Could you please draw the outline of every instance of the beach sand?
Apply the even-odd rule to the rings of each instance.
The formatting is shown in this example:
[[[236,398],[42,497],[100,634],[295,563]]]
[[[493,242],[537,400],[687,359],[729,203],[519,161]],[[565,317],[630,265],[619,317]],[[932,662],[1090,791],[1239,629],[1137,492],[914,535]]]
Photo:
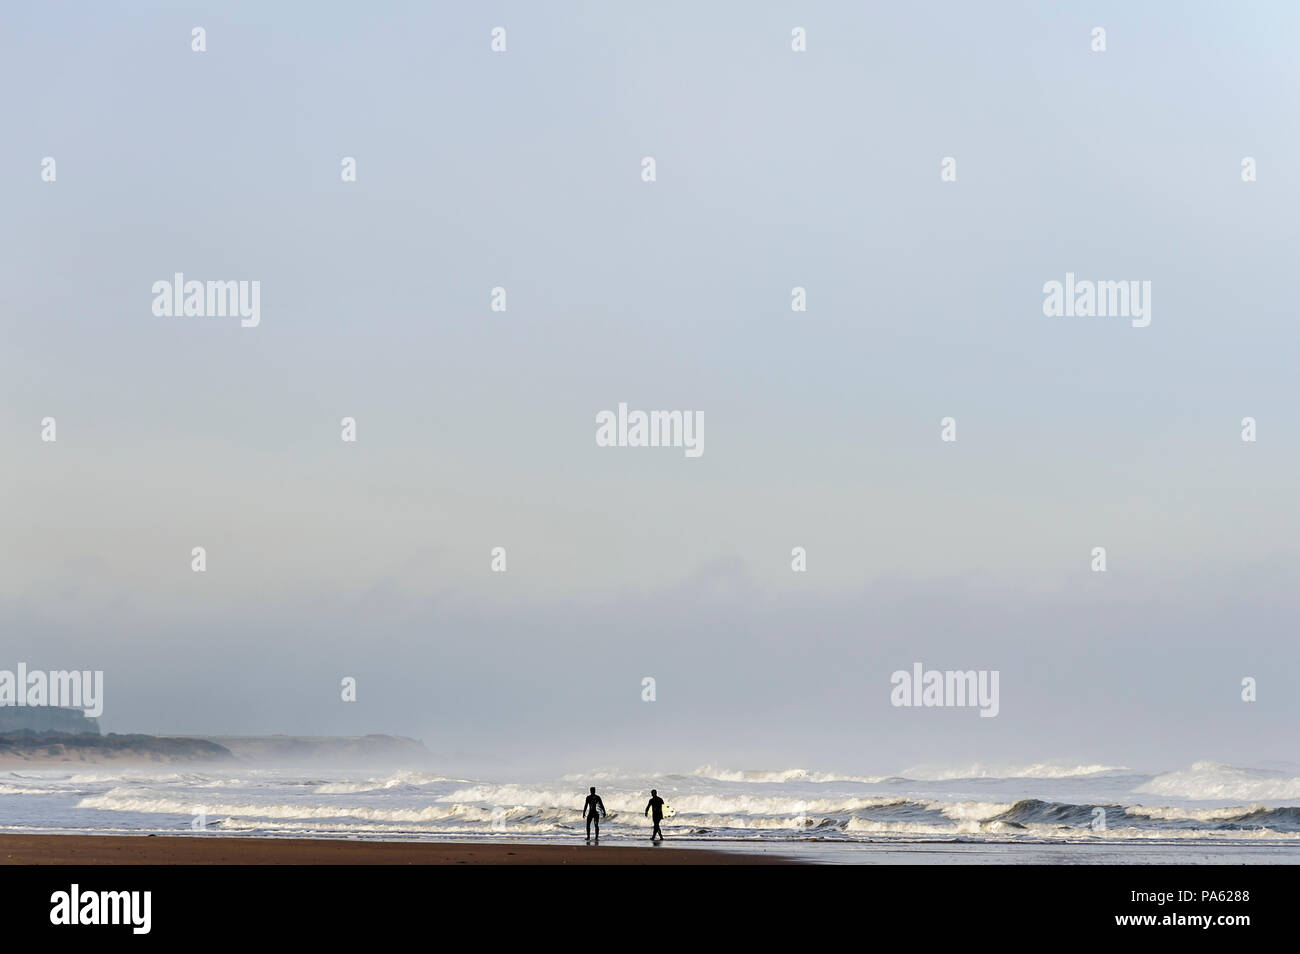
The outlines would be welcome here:
[[[466,842],[386,842],[310,839],[252,838],[189,836],[0,835],[0,865],[278,865],[753,865],[798,864],[798,860],[765,854],[625,845],[554,845]]]

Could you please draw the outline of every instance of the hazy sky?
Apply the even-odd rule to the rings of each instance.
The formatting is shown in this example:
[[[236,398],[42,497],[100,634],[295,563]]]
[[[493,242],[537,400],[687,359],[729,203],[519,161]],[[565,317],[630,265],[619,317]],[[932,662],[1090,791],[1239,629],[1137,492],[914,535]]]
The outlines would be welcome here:
[[[8,5],[1,14],[1,233],[0,667],[104,669],[106,731],[409,734],[436,750],[548,767],[900,769],[918,763],[1071,761],[1148,766],[1296,758],[1300,533],[1297,375],[1300,11],[1292,4],[964,3],[556,3]],[[930,668],[1000,670],[1001,713],[891,707],[889,675],[918,661]],[[595,446],[595,414],[618,406],[703,412],[706,453]],[[1151,321],[1043,317],[1043,284],[1066,276],[1152,282]],[[151,286],[173,276],[261,282],[261,320],[153,317]],[[1259,678],[1259,702],[1240,701],[1243,676]],[[342,677],[358,679],[358,703],[339,701]],[[1107,573],[1090,571],[1092,547],[1107,548]],[[792,287],[807,288],[808,312],[791,312]],[[192,547],[207,548],[208,572],[191,572]],[[507,548],[508,572],[490,572],[494,546]],[[807,548],[808,572],[791,572],[793,546]],[[492,287],[507,289],[508,311],[489,309]],[[494,26],[507,29],[507,52],[489,50]],[[944,416],[957,419],[957,442],[939,440]],[[1240,440],[1244,416],[1257,418],[1258,441]],[[657,702],[641,701],[642,677],[657,679]],[[956,158],[957,182],[939,180],[944,156]],[[45,416],[57,418],[57,442],[40,441]],[[1256,158],[1258,182],[1241,181],[1244,156]],[[339,439],[345,416],[357,419],[357,442]],[[642,181],[642,157],[656,158],[657,182]],[[795,26],[807,29],[807,52],[790,50]],[[1106,28],[1106,52],[1091,52],[1093,27]],[[191,51],[193,27],[206,29],[206,53]],[[345,156],[356,158],[357,181],[340,181]]]

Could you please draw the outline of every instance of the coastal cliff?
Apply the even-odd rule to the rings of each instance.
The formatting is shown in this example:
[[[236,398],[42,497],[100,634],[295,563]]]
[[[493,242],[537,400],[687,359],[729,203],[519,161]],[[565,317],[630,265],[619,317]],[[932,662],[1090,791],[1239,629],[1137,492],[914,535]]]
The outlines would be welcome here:
[[[166,737],[137,734],[130,735],[23,731],[0,733],[0,767],[39,766],[74,763],[156,764],[160,763],[245,762],[268,766],[298,765],[395,766],[420,766],[432,757],[420,742],[410,738],[382,735],[351,737],[251,736],[241,737]]]
[[[160,737],[147,735],[79,734],[22,731],[0,734],[0,766],[72,763],[160,763],[230,760],[234,757],[229,750],[218,744],[199,739]]]

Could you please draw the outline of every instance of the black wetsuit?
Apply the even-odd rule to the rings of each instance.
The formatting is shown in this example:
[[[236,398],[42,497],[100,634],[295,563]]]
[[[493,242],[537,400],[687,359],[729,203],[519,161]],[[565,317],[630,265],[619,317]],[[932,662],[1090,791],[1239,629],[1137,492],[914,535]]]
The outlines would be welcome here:
[[[663,812],[664,800],[658,796],[654,796],[649,801],[647,805],[646,812],[651,815],[653,823],[652,840],[657,836],[660,839],[664,838],[660,829],[660,823],[663,817]]]
[[[596,830],[596,837],[599,838],[599,820],[601,815],[605,813],[605,808],[599,795],[591,794],[586,798],[584,805],[584,812],[586,819],[587,836],[590,837],[592,824],[594,821]]]

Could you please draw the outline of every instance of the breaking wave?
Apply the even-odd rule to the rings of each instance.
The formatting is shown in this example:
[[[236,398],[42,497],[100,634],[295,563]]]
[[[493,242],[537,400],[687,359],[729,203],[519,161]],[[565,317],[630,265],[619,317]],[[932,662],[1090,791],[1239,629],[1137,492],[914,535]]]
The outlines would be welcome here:
[[[1245,768],[1210,762],[1199,762],[1187,769],[1158,775],[1134,791],[1138,793],[1199,800],[1215,800],[1226,799],[1249,801],[1300,799],[1300,778],[1276,770]]]

